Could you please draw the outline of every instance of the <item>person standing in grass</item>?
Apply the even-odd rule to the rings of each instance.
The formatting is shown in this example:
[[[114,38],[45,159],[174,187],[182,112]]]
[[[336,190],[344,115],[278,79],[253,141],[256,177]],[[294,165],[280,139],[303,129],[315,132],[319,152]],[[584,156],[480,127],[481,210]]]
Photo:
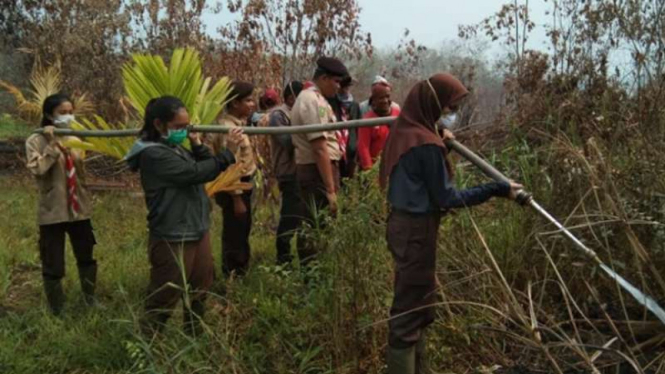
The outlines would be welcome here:
[[[340,83],[340,88],[337,94],[327,99],[332,108],[336,118],[337,122],[341,122],[353,120],[357,120],[361,118],[359,104],[355,101],[353,96],[350,91],[353,84],[353,80],[351,76],[346,76]],[[355,175],[357,154],[357,129],[341,129],[336,132],[337,139],[342,153],[340,160],[340,175],[342,184],[344,179],[351,178]]]
[[[380,86],[388,87],[392,89],[392,85],[383,76],[377,75],[372,83],[371,87],[372,91],[375,87]],[[365,117],[363,116],[372,109],[370,103],[370,99],[365,100],[359,104],[360,113],[361,117]],[[395,102],[391,102],[391,108],[401,109],[399,105]]]
[[[390,132],[390,126],[387,124],[371,127],[358,128],[358,157],[361,170],[366,171],[370,170],[380,155]],[[391,94],[391,86],[382,84],[377,84],[372,86],[372,93],[369,102],[372,109],[364,115],[363,119],[371,119],[383,117],[394,117],[399,115],[401,109],[392,105]]]
[[[277,265],[290,264],[292,260],[291,251],[291,241],[299,224],[301,212],[301,202],[298,193],[298,186],[296,178],[296,168],[293,142],[290,134],[271,136],[271,149],[274,174],[278,181],[278,185],[281,195],[281,203],[280,218],[276,235]],[[283,93],[284,103],[273,110],[269,113],[269,127],[291,127],[291,111],[296,100],[303,88],[303,84],[298,81],[292,81],[285,87]]]
[[[301,200],[303,204],[302,221],[316,227],[318,213],[327,208],[334,215],[337,210],[337,193],[340,183],[339,161],[343,153],[336,133],[332,131],[326,131],[291,135],[295,150],[296,176],[299,187]],[[302,91],[298,97],[291,112],[292,126],[335,123],[336,119],[335,114],[326,98],[334,97],[339,91],[342,80],[349,75],[347,69],[341,61],[335,58],[327,57],[322,57],[317,60],[317,66],[313,79],[313,86]],[[314,243],[304,232],[300,231],[298,237],[298,253],[301,264],[308,265],[319,252]]]
[[[251,203],[252,189],[244,191],[240,190],[216,193],[215,198],[217,204],[221,207],[223,216],[222,241],[222,273],[226,276],[230,276],[233,272],[237,275],[244,275],[248,269],[251,253],[249,240],[252,224],[252,211]],[[250,82],[234,81],[230,97],[234,98],[228,103],[225,111],[217,122],[221,125],[241,128],[247,125],[249,117],[255,110],[255,102],[253,97],[254,87]],[[206,138],[206,143],[215,155],[227,149],[234,154],[237,161],[242,167],[242,175],[241,182],[251,182],[257,168],[256,166],[253,148],[248,136],[243,134],[241,141],[234,144],[227,143],[228,136],[220,134],[209,134]]]
[[[442,215],[450,209],[468,207],[483,203],[494,196],[514,199],[521,185],[495,182],[460,191],[453,186],[453,168],[447,157],[448,151],[443,141],[453,135],[445,130],[443,139],[438,135],[435,126],[440,117],[456,111],[468,92],[459,80],[448,74],[438,74],[416,84],[409,93],[402,110],[390,133],[382,155],[379,180],[382,187],[388,186],[388,200],[391,209],[387,224],[387,243],[395,263],[393,304],[390,311],[389,332],[387,355],[388,374],[429,373],[426,357],[424,333],[427,326],[434,322],[436,297],[436,254],[439,225]]]
[[[31,135],[26,142],[27,169],[35,176],[39,191],[38,217],[39,231],[39,248],[44,288],[50,310],[55,315],[60,315],[64,307],[65,297],[62,285],[62,279],[65,274],[65,235],[68,234],[76,258],[81,287],[86,303],[93,304],[97,273],[97,263],[93,256],[93,249],[96,242],[91,223],[92,205],[91,197],[85,186],[83,162],[84,155],[83,151],[66,148],[63,144],[69,137],[61,137],[54,134],[55,128],[68,128],[75,119],[73,113],[74,109],[71,99],[63,94],[55,94],[46,98],[43,104],[41,125],[44,133]]]
[[[214,267],[209,233],[211,204],[202,184],[213,180],[235,160],[233,153],[227,149],[213,156],[201,142],[199,134],[187,132],[190,121],[188,113],[182,101],[175,97],[164,96],[150,101],[145,110],[144,124],[137,141],[125,158],[132,170],[139,171],[148,211],[147,217],[149,232],[148,255],[151,267],[147,298],[145,302],[145,314],[141,321],[141,328],[144,333],[149,334],[160,331],[169,318],[172,310],[183,295],[182,290],[186,289],[190,293],[184,298],[190,302],[184,304],[185,330],[192,335],[200,334],[200,321],[205,311],[204,302],[214,276]],[[242,136],[242,128],[231,130],[227,140],[230,146],[240,143]],[[189,137],[191,150],[186,149],[182,144]]]

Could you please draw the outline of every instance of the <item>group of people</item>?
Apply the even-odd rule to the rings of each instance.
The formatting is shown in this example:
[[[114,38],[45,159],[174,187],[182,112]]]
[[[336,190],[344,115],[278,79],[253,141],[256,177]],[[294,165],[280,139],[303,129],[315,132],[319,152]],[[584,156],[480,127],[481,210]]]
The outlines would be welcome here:
[[[295,235],[300,266],[307,268],[320,252],[304,226],[321,227],[321,215],[336,214],[340,179],[353,176],[358,165],[361,170],[370,170],[380,157],[379,182],[387,191],[390,213],[387,222],[387,242],[394,261],[394,297],[390,315],[387,360],[389,373],[426,373],[424,329],[433,322],[436,299],[436,247],[439,222],[448,210],[480,204],[494,196],[514,198],[520,184],[490,183],[462,191],[455,189],[453,181],[454,172],[444,140],[453,136],[436,125],[442,118],[456,112],[469,91],[450,74],[438,74],[414,85],[401,108],[391,100],[391,86],[384,78],[376,78],[368,102],[356,104],[348,89],[353,82],[345,65],[337,58],[323,57],[319,59],[311,82],[292,81],[284,86],[281,106],[275,93],[260,98],[264,116],[257,118],[252,83],[234,81],[230,102],[217,122],[232,127],[228,135],[189,133],[190,117],[184,104],[177,97],[165,96],[151,100],[145,110],[144,123],[138,139],[125,158],[131,169],[139,173],[148,211],[150,279],[141,326],[146,335],[161,331],[178,301],[184,299],[184,329],[193,336],[200,334],[206,295],[214,280],[213,258],[209,231],[211,204],[203,186],[233,164],[240,164],[243,182],[251,183],[257,165],[253,146],[242,128],[254,122],[276,127],[301,126],[339,122],[353,119],[398,116],[396,123],[355,130],[313,132],[290,135],[273,135],[271,142],[273,169],[282,197],[280,219],[276,237],[277,263],[292,263],[291,242]],[[30,136],[26,143],[28,169],[35,175],[39,189],[39,245],[45,293],[51,312],[61,314],[65,299],[63,290],[65,234],[69,235],[75,255],[85,301],[93,305],[97,268],[92,251],[96,243],[91,222],[91,198],[85,186],[82,152],[65,147],[66,139],[53,133],[56,127],[66,127],[74,120],[72,100],[59,93],[46,99],[43,106],[42,133]],[[249,239],[252,223],[251,189],[216,193],[214,200],[222,209],[222,273],[226,276],[240,276],[247,271],[250,259]],[[191,147],[182,146],[187,138]],[[182,290],[190,294],[183,299]]]

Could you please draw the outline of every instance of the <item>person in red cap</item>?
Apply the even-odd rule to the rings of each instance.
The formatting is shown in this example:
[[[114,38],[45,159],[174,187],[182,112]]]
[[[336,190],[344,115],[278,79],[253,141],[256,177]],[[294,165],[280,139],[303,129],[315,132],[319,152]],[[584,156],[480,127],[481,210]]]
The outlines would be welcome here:
[[[386,124],[373,127],[366,127],[358,129],[358,157],[361,170],[366,171],[372,168],[377,159],[380,155],[390,132],[390,128],[389,124]],[[393,116],[398,116],[400,112],[399,107],[392,106],[391,93],[392,89],[389,85],[377,84],[372,87],[372,93],[369,102],[371,108],[363,117],[363,119],[369,119]]]
[[[313,226],[321,227],[320,211],[327,209],[334,215],[337,210],[337,192],[339,188],[339,161],[342,155],[336,133],[332,130],[312,133],[291,135],[295,149],[296,177],[299,185],[301,199],[306,205],[302,215],[303,221]],[[349,75],[346,67],[339,59],[328,57],[323,57],[317,60],[317,66],[313,78],[314,86],[302,91],[298,96],[291,112],[292,126],[297,126],[332,123],[336,121],[335,113],[326,99],[337,95],[344,77]],[[314,242],[301,229],[298,234],[298,254],[302,265],[306,265],[312,260],[318,252]]]
[[[272,88],[268,88],[259,99],[259,111],[253,112],[250,118],[250,122],[251,126],[256,126],[267,125],[268,118],[267,120],[266,114],[268,113],[279,104],[279,95],[277,91]]]

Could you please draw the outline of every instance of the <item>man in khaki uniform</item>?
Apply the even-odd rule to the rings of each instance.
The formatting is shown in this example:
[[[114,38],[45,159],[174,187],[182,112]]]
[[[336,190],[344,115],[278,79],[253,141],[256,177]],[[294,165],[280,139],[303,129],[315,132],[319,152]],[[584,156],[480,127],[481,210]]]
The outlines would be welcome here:
[[[229,193],[223,192],[215,195],[216,202],[222,208],[223,218],[222,241],[222,273],[227,276],[234,272],[239,275],[243,275],[247,270],[251,254],[249,239],[252,224],[251,201],[252,190],[243,191],[238,190]],[[219,125],[242,127],[246,125],[249,117],[255,109],[255,103],[253,97],[254,86],[248,82],[234,81],[231,96],[235,98],[228,103],[224,112],[218,121]],[[228,144],[228,149],[235,155],[236,161],[243,169],[242,182],[251,182],[256,169],[255,157],[251,143],[247,135],[242,135],[242,140],[239,145]],[[205,142],[212,149],[214,156],[227,149],[226,136],[219,134],[207,135]]]
[[[339,187],[339,161],[341,157],[341,151],[334,131],[322,132],[292,135],[292,139],[295,149],[296,177],[300,188],[300,194],[304,204],[303,221],[314,227],[321,227],[321,221],[317,222],[318,212],[326,208],[334,215],[337,209],[336,194]],[[323,124],[335,122],[335,115],[326,98],[335,96],[340,88],[340,84],[344,77],[349,75],[347,69],[341,61],[335,58],[323,57],[317,61],[317,67],[313,79],[313,86],[301,92],[292,108],[292,126],[298,126],[314,124]],[[301,263],[307,264],[319,251],[313,247],[313,242],[301,231],[298,238],[298,252]]]

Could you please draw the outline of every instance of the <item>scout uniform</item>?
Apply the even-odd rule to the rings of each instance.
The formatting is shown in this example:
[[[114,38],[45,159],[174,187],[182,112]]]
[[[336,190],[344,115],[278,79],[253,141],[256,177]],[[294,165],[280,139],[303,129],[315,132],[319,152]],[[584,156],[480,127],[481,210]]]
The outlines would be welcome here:
[[[89,193],[85,187],[83,163],[83,151],[66,149],[55,139],[49,141],[43,134],[33,134],[26,141],[27,168],[35,176],[39,191],[39,204],[38,213],[40,258],[42,263],[42,273],[45,291],[50,309],[56,315],[60,314],[65,302],[61,281],[65,274],[65,233],[69,236],[76,259],[82,290],[87,302],[92,303],[96,281],[97,265],[93,257],[93,248],[96,243],[91,225],[92,203]],[[66,137],[58,140],[65,141],[72,137]]]
[[[332,131],[319,132],[302,134],[294,134],[292,138],[295,150],[296,175],[300,190],[300,196],[303,203],[303,221],[315,226],[315,221],[318,211],[326,208],[329,204],[326,193],[326,186],[317,166],[315,154],[311,142],[317,139],[325,138],[336,190],[339,188],[339,161],[342,155],[336,133]],[[300,93],[291,112],[293,126],[334,123],[336,119],[333,109],[317,87],[313,86]],[[349,74],[343,64],[337,59],[323,57],[317,61],[318,69],[322,70],[329,75],[343,77]],[[301,231],[298,238],[298,252],[301,262],[308,263],[318,251],[313,245],[314,243]]]

